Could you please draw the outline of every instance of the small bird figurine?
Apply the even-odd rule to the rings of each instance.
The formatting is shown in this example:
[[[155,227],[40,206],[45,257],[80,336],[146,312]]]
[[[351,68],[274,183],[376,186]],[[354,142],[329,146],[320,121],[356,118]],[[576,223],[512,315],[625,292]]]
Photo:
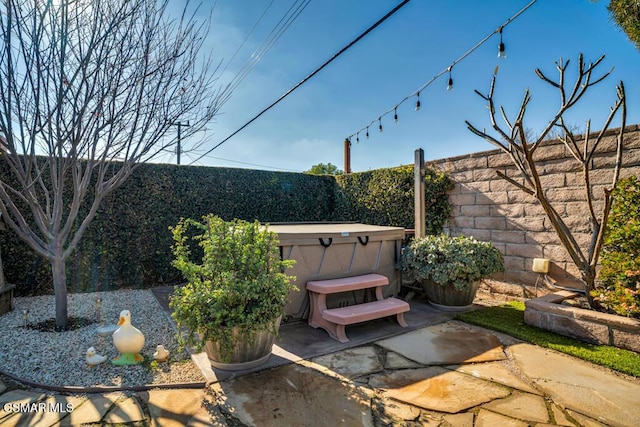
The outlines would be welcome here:
[[[153,357],[156,361],[160,362],[164,362],[168,359],[169,355],[169,351],[165,349],[163,345],[159,344],[156,348],[156,352],[154,352]]]
[[[123,310],[120,314],[120,318],[117,324],[119,327],[112,335],[114,346],[122,354],[111,361],[116,365],[127,365],[136,364],[144,360],[143,356],[140,353],[144,346],[145,340],[144,335],[138,329],[131,325],[131,313],[127,310]]]
[[[107,357],[102,355],[96,354],[95,348],[90,346],[87,350],[86,355],[86,361],[90,368],[91,367],[92,367],[102,363],[107,359]]]

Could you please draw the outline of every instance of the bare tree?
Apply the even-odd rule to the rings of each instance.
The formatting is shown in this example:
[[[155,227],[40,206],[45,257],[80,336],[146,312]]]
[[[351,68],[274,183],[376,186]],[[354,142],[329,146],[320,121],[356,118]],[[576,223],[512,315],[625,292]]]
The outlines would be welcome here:
[[[590,121],[586,121],[586,129],[583,136],[576,136],[563,119],[564,114],[576,104],[589,88],[599,83],[611,73],[609,71],[598,77],[592,73],[604,58],[604,55],[594,62],[586,64],[581,53],[578,59],[578,74],[572,86],[568,87],[565,78],[565,74],[570,61],[555,62],[559,76],[557,81],[550,79],[538,69],[535,71],[538,77],[558,90],[560,97],[560,107],[543,131],[532,142],[523,124],[527,107],[531,97],[527,89],[515,119],[510,120],[501,106],[500,111],[504,125],[499,125],[496,120],[496,109],[494,101],[494,92],[497,70],[493,77],[488,95],[484,95],[476,90],[477,94],[487,101],[492,128],[497,136],[493,136],[485,131],[481,131],[466,121],[469,130],[499,148],[510,157],[522,178],[521,182],[497,170],[498,175],[523,191],[535,197],[543,208],[562,244],[581,273],[590,303],[595,303],[589,292],[595,288],[596,269],[603,241],[603,236],[612,201],[611,192],[619,180],[626,119],[626,100],[623,82],[617,86],[617,98],[600,132],[594,138],[590,133]],[[581,247],[562,217],[549,201],[545,189],[541,184],[535,153],[539,149],[544,149],[545,143],[550,141],[550,131],[559,129],[558,139],[562,141],[582,170],[584,194],[591,226],[591,237],[588,247]],[[616,141],[616,161],[610,186],[604,189],[604,201],[597,213],[593,186],[590,180],[590,173],[593,168],[593,159],[604,138],[606,132],[618,111],[621,111],[621,124]]]
[[[187,4],[180,15],[170,16],[167,0],[116,0],[102,1],[80,0],[3,0],[0,12],[0,156],[11,176],[0,180],[0,210],[7,225],[25,242],[51,264],[56,303],[56,328],[67,328],[67,291],[65,262],[76,247],[104,198],[123,183],[139,165],[175,144],[171,129],[178,121],[190,121],[181,137],[188,137],[199,130],[216,115],[229,95],[228,89],[216,89],[216,74],[210,56],[201,55],[210,20],[198,20]],[[82,205],[87,207],[86,214],[80,215]]]

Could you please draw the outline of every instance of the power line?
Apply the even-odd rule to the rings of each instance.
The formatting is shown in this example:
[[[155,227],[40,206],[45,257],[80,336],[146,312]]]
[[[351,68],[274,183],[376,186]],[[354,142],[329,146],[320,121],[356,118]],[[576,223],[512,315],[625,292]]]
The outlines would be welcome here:
[[[227,159],[217,157],[209,156],[209,158],[223,161],[246,165],[259,167],[276,170],[291,172],[302,173],[302,171],[298,170],[288,169],[279,167],[257,164]],[[199,159],[197,159],[193,162],[195,162]]]
[[[394,113],[394,121],[398,121],[397,110],[398,107],[412,97],[417,97],[416,106],[416,110],[420,110],[420,93],[440,77],[448,73],[449,75],[449,83],[447,88],[452,89],[453,81],[451,74],[453,67],[472,53],[489,40],[493,35],[498,34],[502,35],[502,30],[510,24],[514,20],[532,6],[538,0],[533,0],[512,16],[499,27],[487,35],[462,55],[456,59],[447,67],[441,71],[413,92],[406,96],[392,107],[374,119],[367,125],[348,136],[345,140],[350,141],[355,135],[357,143],[359,140],[359,134],[365,130],[367,138],[369,135],[369,128],[377,122],[380,130],[382,131],[382,118],[389,114]],[[499,49],[499,57],[504,56],[504,45],[501,38]]]
[[[394,14],[409,2],[411,0],[403,0],[403,1],[352,41],[314,71],[303,79],[255,116],[241,127],[205,153],[196,159],[194,162],[197,161],[206,156],[245,128],[285,98],[303,84],[314,76],[334,60],[345,52],[381,24]]]

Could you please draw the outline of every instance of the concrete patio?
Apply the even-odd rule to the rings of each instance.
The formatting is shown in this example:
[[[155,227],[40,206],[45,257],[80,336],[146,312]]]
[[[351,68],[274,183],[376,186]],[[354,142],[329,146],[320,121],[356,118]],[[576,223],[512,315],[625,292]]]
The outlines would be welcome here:
[[[10,426],[93,425],[123,424],[162,426],[319,426],[335,425],[356,426],[497,426],[557,425],[566,426],[640,426],[640,381],[553,351],[520,342],[508,336],[452,320],[451,314],[436,311],[423,303],[414,301],[407,317],[408,329],[383,319],[347,329],[351,342],[343,344],[332,339],[323,331],[310,328],[303,321],[283,325],[274,353],[267,364],[252,371],[233,373],[204,369],[210,385],[199,389],[176,389],[69,396],[9,386],[10,392],[0,383],[0,424]],[[58,410],[68,403],[73,404],[73,411],[15,412],[12,403],[60,403]]]

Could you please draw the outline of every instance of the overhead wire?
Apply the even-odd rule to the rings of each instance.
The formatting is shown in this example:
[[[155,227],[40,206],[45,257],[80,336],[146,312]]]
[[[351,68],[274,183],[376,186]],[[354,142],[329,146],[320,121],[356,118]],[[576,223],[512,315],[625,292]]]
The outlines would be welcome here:
[[[192,164],[206,156],[240,132],[264,114],[313,77],[319,72],[349,49],[399,10],[411,0],[403,0],[385,15],[369,27],[357,37],[308,75],[270,104],[242,126],[206,152],[200,156],[190,164]]]
[[[294,2],[280,20],[274,27],[258,48],[256,48],[250,57],[236,74],[229,84],[230,91],[235,90],[250,73],[265,55],[275,44],[290,27],[309,4],[311,0],[295,0]]]
[[[242,48],[253,33],[264,17],[273,4],[275,0],[271,0],[260,16],[254,24],[241,43],[235,51],[231,58],[226,64],[221,73],[222,75],[226,71],[228,67],[233,61]]]

